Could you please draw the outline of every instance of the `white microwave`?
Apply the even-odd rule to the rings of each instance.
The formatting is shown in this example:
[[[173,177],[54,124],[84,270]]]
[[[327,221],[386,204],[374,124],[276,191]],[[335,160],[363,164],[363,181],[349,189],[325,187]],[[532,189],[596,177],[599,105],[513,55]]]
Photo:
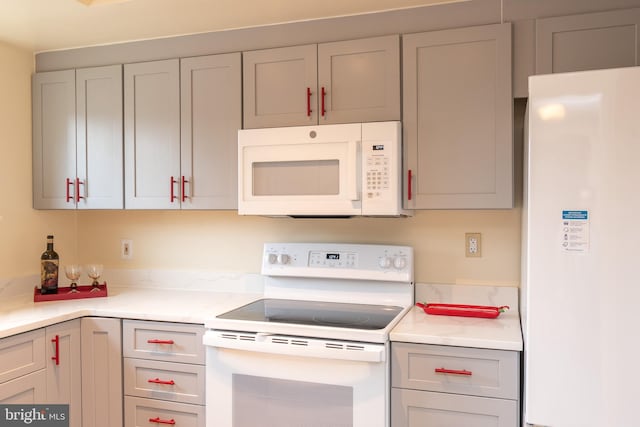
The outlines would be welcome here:
[[[238,214],[243,215],[306,217],[409,216],[412,212],[403,209],[401,123],[397,121],[381,122],[238,130]]]

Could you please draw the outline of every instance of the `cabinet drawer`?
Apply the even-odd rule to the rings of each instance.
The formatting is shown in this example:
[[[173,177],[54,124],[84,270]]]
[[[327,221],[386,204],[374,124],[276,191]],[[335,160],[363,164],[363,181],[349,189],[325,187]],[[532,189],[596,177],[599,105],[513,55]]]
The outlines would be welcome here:
[[[0,385],[0,404],[43,404],[46,400],[46,374],[44,369],[37,371],[6,382]]]
[[[391,394],[391,425],[395,427],[423,426],[472,427],[513,427],[518,425],[519,415],[518,403],[514,400],[499,399],[482,397],[399,389],[393,388]]]
[[[204,404],[205,382],[205,367],[201,365],[186,364],[138,359],[124,358],[124,374],[125,394],[133,396],[168,400],[185,403],[196,404]]]
[[[196,325],[160,322],[124,320],[123,325],[123,355],[127,357],[197,364],[204,364],[205,356],[204,346],[202,340],[204,329],[203,325]]]
[[[182,427],[205,427],[205,413],[204,406],[185,404],[126,396],[125,399],[125,427],[144,427],[166,425],[170,424]]]
[[[393,342],[392,347],[392,386],[396,387],[432,391],[511,399],[519,399],[519,352],[509,351],[403,343]]]
[[[8,381],[43,368],[45,367],[45,333],[44,329],[41,329],[29,332],[5,338],[0,341],[0,383]]]

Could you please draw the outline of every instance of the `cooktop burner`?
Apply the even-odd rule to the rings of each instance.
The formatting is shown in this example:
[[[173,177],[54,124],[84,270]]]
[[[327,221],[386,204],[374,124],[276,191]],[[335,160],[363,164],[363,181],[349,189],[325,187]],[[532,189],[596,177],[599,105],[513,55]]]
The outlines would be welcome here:
[[[393,306],[327,302],[280,299],[262,299],[217,316],[217,318],[225,319],[296,324],[371,330],[383,329],[402,311],[402,307]]]

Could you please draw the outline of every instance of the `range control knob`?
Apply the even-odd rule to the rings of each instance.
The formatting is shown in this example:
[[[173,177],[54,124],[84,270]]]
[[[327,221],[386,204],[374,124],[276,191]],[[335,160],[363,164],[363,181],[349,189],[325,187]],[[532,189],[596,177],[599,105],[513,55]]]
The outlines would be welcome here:
[[[389,268],[391,267],[392,263],[392,259],[386,256],[379,258],[379,266],[384,269]]]
[[[268,263],[271,264],[276,264],[278,260],[278,256],[275,254],[272,253],[268,254]]]
[[[405,268],[407,264],[406,258],[402,257],[398,257],[394,259],[393,264],[394,268],[401,270]]]
[[[290,256],[287,254],[280,254],[277,256],[277,260],[278,264],[285,265],[283,264],[288,264],[290,260]]]

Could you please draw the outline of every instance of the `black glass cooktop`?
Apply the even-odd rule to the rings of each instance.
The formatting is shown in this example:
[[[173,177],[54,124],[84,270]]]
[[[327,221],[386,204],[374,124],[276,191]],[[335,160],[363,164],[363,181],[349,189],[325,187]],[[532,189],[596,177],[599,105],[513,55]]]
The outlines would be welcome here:
[[[402,311],[402,307],[392,306],[344,303],[309,301],[281,299],[262,299],[217,316],[217,318],[226,319],[294,324],[322,326],[372,330],[383,329]]]

